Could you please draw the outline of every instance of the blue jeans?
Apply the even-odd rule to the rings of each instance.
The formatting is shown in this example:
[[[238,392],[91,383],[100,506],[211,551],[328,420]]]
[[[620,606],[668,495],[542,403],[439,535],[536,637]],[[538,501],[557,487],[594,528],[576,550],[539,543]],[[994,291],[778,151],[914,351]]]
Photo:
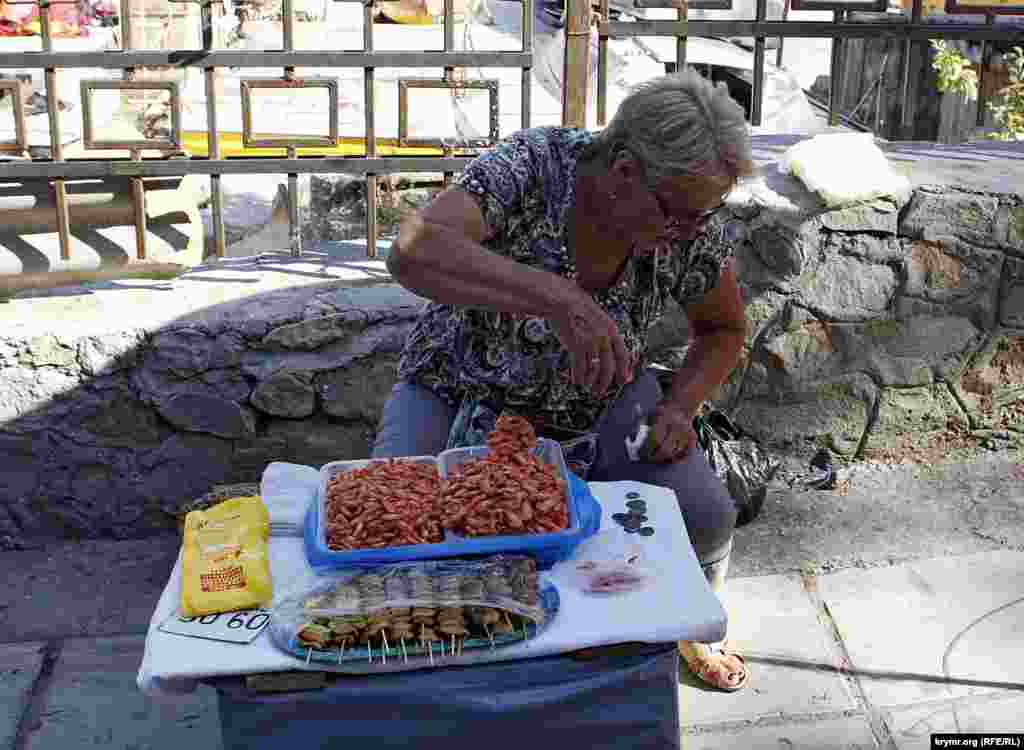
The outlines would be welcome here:
[[[674,491],[697,557],[712,583],[718,583],[725,573],[737,515],[735,505],[725,486],[713,471],[700,449],[694,449],[681,461],[668,464],[640,463],[629,461],[624,442],[634,425],[637,405],[643,413],[653,409],[662,395],[654,374],[644,369],[623,391],[619,398],[611,404],[598,427],[599,441],[597,458],[589,477],[591,481],[617,481],[632,480],[667,488]],[[394,388],[384,408],[372,456],[382,458],[416,455],[435,455],[445,449],[456,410],[428,389],[411,382],[399,382]]]

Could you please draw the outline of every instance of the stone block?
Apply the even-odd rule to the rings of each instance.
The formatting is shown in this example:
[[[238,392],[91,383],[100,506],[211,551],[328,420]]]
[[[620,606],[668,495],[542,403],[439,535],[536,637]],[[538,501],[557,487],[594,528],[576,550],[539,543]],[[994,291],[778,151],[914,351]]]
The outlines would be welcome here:
[[[1020,606],[1006,606],[1024,597],[1024,553],[1009,550],[922,560],[906,565],[865,570],[851,569],[818,578],[818,587],[844,642],[854,671],[870,705],[896,706],[985,694],[1009,696],[1019,684]]]
[[[320,416],[304,420],[270,420],[265,431],[236,443],[232,476],[240,480],[238,475],[242,472],[257,479],[270,461],[286,461],[317,467],[332,461],[368,458],[372,447],[372,429],[362,423],[339,423]]]
[[[868,263],[849,256],[829,256],[826,261],[806,269],[798,280],[800,300],[810,309],[834,320],[846,321],[865,320],[884,314],[897,290],[899,281],[894,270],[888,266]]]
[[[46,367],[53,367],[78,370],[78,364],[75,346],[61,338],[51,334],[36,337],[29,340],[20,358],[21,363],[35,368]]]
[[[998,201],[995,197],[944,189],[931,190],[918,188],[915,192],[900,221],[899,232],[901,236],[930,241],[944,241],[953,238],[984,246],[996,245],[996,233]]]
[[[262,347],[271,350],[290,350],[313,351],[327,344],[348,340],[352,335],[365,329],[367,325],[367,316],[357,314],[339,314],[317,317],[279,327],[271,331],[261,342]]]
[[[873,233],[892,235],[897,235],[899,213],[895,204],[887,200],[880,200],[869,203],[826,212],[820,216],[820,220],[825,228],[834,232]]]
[[[906,255],[908,241],[897,237],[874,234],[847,234],[835,232],[824,235],[824,246],[826,253],[831,255],[838,254],[853,256],[873,263],[880,264],[903,260]]]
[[[204,687],[171,703],[153,701],[140,692],[136,680],[145,640],[143,636],[73,640],[66,643],[57,663],[39,722],[28,734],[26,750],[71,750],[88,747],[170,749],[185,747],[218,750],[222,747],[215,691]]]
[[[1024,260],[1008,258],[1004,269],[1000,292],[1000,300],[999,304],[1001,325],[1013,328],[1019,328],[1024,329]]]
[[[68,407],[66,401],[59,403],[80,384],[79,375],[54,367],[13,366],[4,368],[0,377],[0,423],[13,422],[17,420],[20,424],[34,417],[44,417],[44,412],[58,419]]]
[[[311,416],[316,408],[316,396],[312,383],[311,373],[280,371],[256,386],[250,398],[251,404],[260,411],[273,416],[299,419]]]
[[[209,370],[185,379],[168,372],[144,366],[134,369],[131,373],[132,385],[138,392],[142,400],[155,404],[161,404],[172,398],[182,395],[195,395],[213,399],[242,402],[248,400],[252,387],[237,367]]]
[[[842,353],[837,351],[833,339],[834,326],[830,323],[811,319],[788,326],[780,335],[766,339],[762,344],[758,354],[774,377],[775,386],[792,389],[804,383],[820,380],[842,372]]]
[[[317,375],[314,381],[314,388],[319,395],[323,410],[327,415],[350,421],[359,420],[375,427],[379,421],[381,413],[397,377],[398,358],[394,356],[381,356],[355,362],[345,369]]]
[[[923,315],[905,320],[880,319],[864,323],[835,325],[833,339],[837,348],[842,352],[844,364],[847,368],[870,372],[886,385],[904,386],[930,384],[934,376],[955,378],[983,340],[983,334],[966,318],[948,316],[936,317]]]
[[[995,325],[997,291],[1003,266],[1003,253],[976,247],[954,240],[940,242],[912,241],[906,267],[907,279],[904,291],[906,295],[937,303],[950,312],[971,317],[979,327],[989,329]]]
[[[1008,245],[1012,252],[1018,255],[1024,256],[1024,205],[1015,205],[1006,207],[1007,241]]]
[[[167,516],[177,513],[182,505],[206,493],[212,485],[228,482],[232,476],[234,451],[231,441],[214,436],[195,433],[179,433],[172,436],[157,449],[144,455],[139,459],[140,475],[140,491],[149,503],[153,503]]]
[[[237,402],[199,393],[179,393],[156,407],[160,415],[178,429],[194,432],[206,433],[225,438],[239,438],[254,431],[255,426],[252,414]]]
[[[32,688],[43,664],[43,643],[13,643],[0,646],[0,747],[14,749],[18,726],[31,699]]]
[[[140,347],[144,346],[144,335],[139,331],[120,331],[114,333],[80,339],[77,344],[77,356],[83,372],[90,376],[109,374],[133,367],[137,364],[141,354]]]
[[[144,366],[159,372],[169,373],[182,378],[189,378],[209,370],[236,367],[241,363],[241,355],[245,347],[242,337],[235,333],[228,333],[217,336],[211,336],[195,328],[183,328],[157,334],[152,340],[144,360]]]
[[[807,440],[826,440],[846,452],[858,446],[866,429],[876,389],[869,377],[857,374],[819,383],[805,385],[795,391],[774,396],[763,393],[745,399],[735,408],[734,417],[739,424],[768,445],[778,449],[784,449]],[[748,378],[753,376],[753,368]]]

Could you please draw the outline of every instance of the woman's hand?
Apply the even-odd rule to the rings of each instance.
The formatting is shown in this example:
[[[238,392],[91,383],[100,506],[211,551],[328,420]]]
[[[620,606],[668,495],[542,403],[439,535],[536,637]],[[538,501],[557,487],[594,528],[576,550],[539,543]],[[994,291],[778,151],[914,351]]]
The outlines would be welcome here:
[[[633,363],[616,325],[602,308],[583,290],[575,288],[569,294],[570,300],[549,320],[563,347],[569,352],[572,378],[575,384],[588,390],[596,397],[604,396],[614,381],[624,385],[632,380]]]
[[[697,436],[693,426],[694,413],[686,408],[670,402],[663,402],[646,416],[650,431],[644,446],[644,460],[657,463],[668,463],[680,461],[697,446]]]

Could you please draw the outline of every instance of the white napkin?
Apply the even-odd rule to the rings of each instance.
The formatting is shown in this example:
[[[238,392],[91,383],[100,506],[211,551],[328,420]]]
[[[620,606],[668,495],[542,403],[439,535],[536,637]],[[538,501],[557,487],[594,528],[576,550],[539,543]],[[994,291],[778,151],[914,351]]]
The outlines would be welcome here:
[[[884,154],[875,143],[873,136],[868,133],[839,133],[819,135],[791,146],[780,158],[779,166],[782,171],[791,173],[802,181],[809,190],[818,194],[828,207],[833,209],[884,197],[891,197],[901,204],[908,201],[913,188],[906,177],[895,172]]]
[[[269,512],[271,534],[279,536],[302,536],[305,514],[311,503],[315,501],[319,485],[319,471],[313,467],[283,462],[271,462],[264,471],[261,481],[261,497]]]

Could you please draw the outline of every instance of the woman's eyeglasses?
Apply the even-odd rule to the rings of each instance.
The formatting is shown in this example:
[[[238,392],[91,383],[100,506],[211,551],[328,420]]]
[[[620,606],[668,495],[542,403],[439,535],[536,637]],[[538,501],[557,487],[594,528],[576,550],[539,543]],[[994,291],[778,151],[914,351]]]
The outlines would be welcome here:
[[[676,212],[672,211],[663,197],[656,188],[650,189],[658,203],[659,209],[666,220],[674,220],[684,227],[695,229],[699,232],[704,230],[708,221],[726,205],[724,201],[710,209],[698,211]]]

